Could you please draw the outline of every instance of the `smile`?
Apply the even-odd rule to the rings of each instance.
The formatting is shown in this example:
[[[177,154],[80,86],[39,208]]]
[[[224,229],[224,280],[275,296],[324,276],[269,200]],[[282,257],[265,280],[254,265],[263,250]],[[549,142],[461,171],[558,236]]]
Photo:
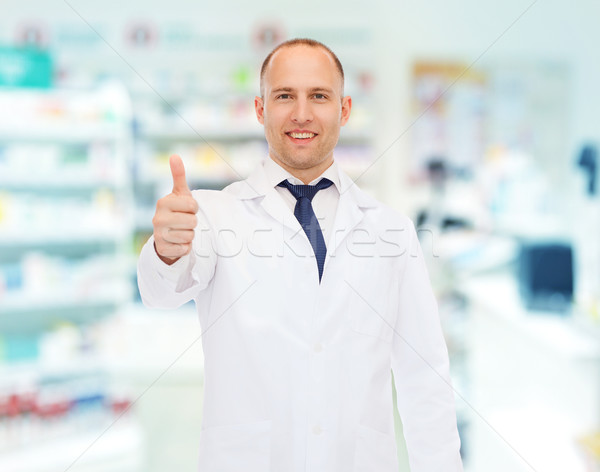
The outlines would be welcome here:
[[[291,138],[294,140],[310,140],[316,136],[318,135],[316,133],[308,132],[287,132],[286,134]]]

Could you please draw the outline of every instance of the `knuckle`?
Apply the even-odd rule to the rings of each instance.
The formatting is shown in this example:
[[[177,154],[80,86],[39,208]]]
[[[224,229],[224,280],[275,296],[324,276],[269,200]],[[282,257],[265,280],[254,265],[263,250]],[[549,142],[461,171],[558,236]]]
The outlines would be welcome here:
[[[196,200],[192,197],[187,197],[187,207],[188,211],[192,213],[196,213],[198,206]]]
[[[164,211],[160,211],[156,213],[155,214],[152,221],[155,228],[161,228],[165,226],[166,226],[167,221],[166,220],[166,215]]]
[[[172,241],[169,233],[169,229],[165,227],[162,227],[160,232],[162,240],[168,243],[172,243]]]
[[[168,200],[168,195],[157,200],[156,208],[157,210],[158,211],[164,208],[167,204]]]

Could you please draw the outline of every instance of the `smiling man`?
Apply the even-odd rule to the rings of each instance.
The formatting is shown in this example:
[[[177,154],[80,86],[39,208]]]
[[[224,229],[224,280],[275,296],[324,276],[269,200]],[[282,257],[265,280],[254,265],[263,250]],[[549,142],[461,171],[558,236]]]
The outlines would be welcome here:
[[[344,82],[343,69],[333,54],[325,48],[293,41],[271,52],[265,61],[261,71],[261,97],[255,97],[255,108],[259,122],[264,125],[266,138],[269,145],[269,156],[280,166],[306,183],[321,175],[333,162],[333,150],[337,143],[341,126],[345,125],[350,115],[351,105],[351,98],[343,95]]]
[[[412,221],[363,193],[336,164],[333,156],[341,128],[349,119],[352,102],[344,93],[344,71],[337,57],[323,43],[300,38],[281,44],[265,59],[261,72],[261,96],[254,99],[258,122],[263,123],[270,153],[247,179],[230,185],[221,191],[189,190],[181,158],[172,155],[173,192],[159,200],[153,221],[154,233],[142,250],[138,266],[138,282],[143,302],[150,307],[173,308],[194,299],[199,314],[204,355],[204,405],[199,461],[200,472],[349,472],[396,472],[398,468],[393,420],[392,373],[412,472],[460,472],[462,467],[447,353],[436,305]]]

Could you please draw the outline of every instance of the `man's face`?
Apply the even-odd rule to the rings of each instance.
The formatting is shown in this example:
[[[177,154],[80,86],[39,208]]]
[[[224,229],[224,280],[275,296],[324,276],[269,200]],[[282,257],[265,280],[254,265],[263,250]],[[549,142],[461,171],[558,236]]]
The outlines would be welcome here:
[[[333,159],[333,150],[339,138],[340,127],[346,124],[349,117],[351,106],[351,97],[342,97],[342,80],[333,60],[327,52],[321,48],[301,45],[282,48],[273,55],[264,77],[263,97],[255,97],[255,108],[258,120],[264,126],[270,157],[292,173],[294,169],[328,168]]]

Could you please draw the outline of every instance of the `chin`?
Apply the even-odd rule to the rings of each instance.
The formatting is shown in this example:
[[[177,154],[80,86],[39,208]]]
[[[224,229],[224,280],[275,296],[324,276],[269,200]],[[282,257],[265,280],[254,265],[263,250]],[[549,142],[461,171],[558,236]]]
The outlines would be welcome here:
[[[287,165],[293,168],[300,169],[304,170],[312,168],[320,164],[322,161],[317,160],[315,161],[311,161],[303,159],[291,159],[286,161]]]

